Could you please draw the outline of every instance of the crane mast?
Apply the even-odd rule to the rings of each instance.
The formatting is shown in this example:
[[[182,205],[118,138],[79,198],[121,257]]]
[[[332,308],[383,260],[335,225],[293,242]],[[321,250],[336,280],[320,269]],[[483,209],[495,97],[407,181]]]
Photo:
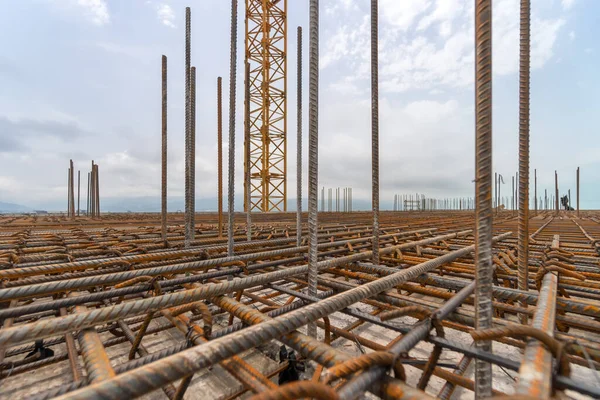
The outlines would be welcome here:
[[[245,61],[250,64],[248,81],[250,86],[249,95],[249,107],[244,108],[250,112],[244,117],[249,119],[249,135],[245,135],[245,146],[249,146],[244,153],[245,183],[244,209],[258,212],[287,211],[287,160],[286,156],[287,120],[287,0],[246,0],[246,12]],[[250,205],[247,204],[247,190],[250,190]]]

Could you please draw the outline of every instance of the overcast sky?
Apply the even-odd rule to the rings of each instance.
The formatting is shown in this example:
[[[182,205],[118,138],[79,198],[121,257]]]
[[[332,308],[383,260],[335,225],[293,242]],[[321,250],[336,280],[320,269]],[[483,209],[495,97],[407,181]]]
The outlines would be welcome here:
[[[183,196],[184,160],[184,6],[192,6],[192,64],[197,67],[197,198],[216,197],[216,78],[223,75],[225,95],[229,92],[229,52],[230,2],[226,0],[4,0],[0,22],[0,200],[38,207],[66,199],[66,173],[69,157],[86,177],[92,158],[100,165],[103,197],[160,196],[160,82],[161,54],[167,55],[169,64],[169,196]],[[391,203],[394,193],[422,193],[431,197],[472,196],[474,188],[473,0],[380,0],[380,71],[381,199]],[[554,169],[558,169],[561,191],[574,190],[576,166],[582,169],[582,207],[600,208],[600,141],[597,131],[600,125],[599,30],[600,2],[592,0],[532,0],[531,141],[531,168],[538,168],[538,194],[553,187]],[[319,167],[320,187],[354,187],[354,199],[370,199],[370,87],[369,0],[321,0]],[[505,176],[504,192],[509,194],[510,176],[517,171],[518,125],[518,0],[494,0],[493,19],[494,72],[493,99],[494,169]],[[288,57],[288,198],[295,198],[296,26],[308,27],[308,0],[289,0]],[[244,1],[240,1],[238,33],[237,190],[242,189],[242,146]],[[305,28],[305,72],[308,65],[308,36]],[[305,130],[305,184],[308,134]],[[305,73],[305,98],[308,99],[308,77]]]

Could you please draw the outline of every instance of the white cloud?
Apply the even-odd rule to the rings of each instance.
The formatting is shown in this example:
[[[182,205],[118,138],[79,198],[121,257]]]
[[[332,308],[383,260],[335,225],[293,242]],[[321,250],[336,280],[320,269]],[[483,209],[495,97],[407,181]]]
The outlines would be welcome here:
[[[575,0],[561,0],[561,2],[563,9],[567,10],[571,8],[575,2]]]
[[[430,90],[444,85],[450,88],[464,87],[471,84],[473,79],[474,46],[473,39],[473,3],[460,0],[439,0],[433,1],[411,0],[382,0],[380,10],[380,82],[383,91],[396,92],[411,90]],[[368,81],[370,68],[370,53],[368,9],[361,9],[334,16],[328,21],[334,28],[322,51],[321,68],[339,68],[338,61],[347,65],[355,85],[361,80]],[[494,73],[501,76],[518,72],[519,42],[519,0],[499,0],[494,3],[493,17]],[[542,68],[553,56],[556,40],[565,20],[559,14],[553,17],[537,15],[533,6],[531,46],[532,69]],[[343,73],[337,73],[337,79],[345,81],[343,87],[347,88],[349,80]]]
[[[574,31],[570,31],[569,34],[569,36],[570,40],[574,40],[576,36],[575,32]]]
[[[160,3],[162,4],[157,5],[157,15],[162,24],[169,27],[174,28],[176,27],[174,23],[175,19],[175,14],[171,6],[165,3]]]
[[[432,6],[432,1],[427,1],[423,0],[413,1],[383,0],[380,3],[380,9],[379,14],[382,20],[387,23],[400,30],[405,31],[412,27],[416,21],[416,19]]]
[[[95,25],[101,26],[110,23],[110,16],[107,4],[105,0],[77,0],[77,5],[84,9],[87,16]]]

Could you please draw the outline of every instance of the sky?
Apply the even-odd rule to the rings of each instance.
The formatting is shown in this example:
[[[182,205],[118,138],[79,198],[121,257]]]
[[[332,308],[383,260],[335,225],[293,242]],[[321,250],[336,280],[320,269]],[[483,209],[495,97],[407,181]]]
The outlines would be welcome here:
[[[68,160],[72,158],[85,183],[92,159],[100,165],[101,196],[118,199],[160,196],[161,54],[168,56],[169,197],[184,195],[184,7],[192,7],[192,64],[197,67],[196,198],[215,199],[217,190],[216,141],[216,77],[223,76],[223,94],[229,94],[230,1],[224,0],[3,0],[0,19],[0,200],[40,208],[66,206]],[[429,197],[472,197],[474,190],[473,0],[380,0],[380,183],[382,204],[391,207],[394,194],[422,193]],[[532,0],[531,85],[531,190],[533,194],[533,168],[538,172],[538,194],[553,190],[554,170],[558,170],[561,195],[570,188],[574,197],[576,168],[581,166],[581,208],[600,208],[600,139],[596,132],[600,122],[599,34],[600,2],[593,0]],[[371,193],[370,17],[368,0],[324,0],[320,2],[319,187],[352,187],[354,200],[369,201]],[[519,0],[495,0],[493,11],[493,169],[505,177],[502,193],[510,193],[510,178],[518,169],[518,78]],[[296,198],[296,26],[304,26],[304,198],[307,194],[308,88],[308,1],[288,0],[288,199]],[[243,110],[244,2],[240,2],[238,25],[236,142],[236,194],[241,197],[243,182]],[[224,132],[228,130],[225,105]]]

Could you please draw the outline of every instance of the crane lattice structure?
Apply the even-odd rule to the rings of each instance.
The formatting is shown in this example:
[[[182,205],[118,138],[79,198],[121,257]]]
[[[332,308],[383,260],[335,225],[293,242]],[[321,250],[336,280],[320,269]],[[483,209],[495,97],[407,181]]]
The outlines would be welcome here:
[[[250,74],[249,141],[245,140],[245,146],[251,146],[244,161],[245,171],[250,168],[250,211],[287,211],[287,173],[286,150],[287,120],[287,0],[246,0],[246,62],[250,62]],[[245,200],[244,209],[249,210]]]

